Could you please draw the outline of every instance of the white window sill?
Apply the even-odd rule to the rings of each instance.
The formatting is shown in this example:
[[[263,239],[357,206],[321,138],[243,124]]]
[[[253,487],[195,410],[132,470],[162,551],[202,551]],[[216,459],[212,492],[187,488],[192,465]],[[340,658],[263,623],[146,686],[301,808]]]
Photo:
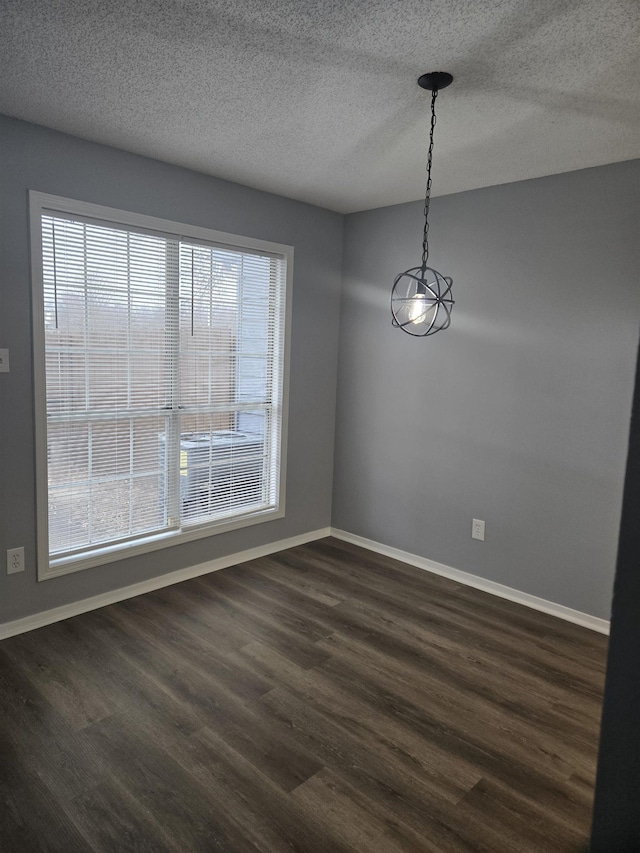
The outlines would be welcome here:
[[[118,561],[207,537],[284,517],[284,506],[267,509],[262,509],[254,513],[184,530],[166,532],[151,535],[142,539],[101,547],[72,556],[50,559],[48,565],[38,567],[38,580],[42,581],[90,568]]]

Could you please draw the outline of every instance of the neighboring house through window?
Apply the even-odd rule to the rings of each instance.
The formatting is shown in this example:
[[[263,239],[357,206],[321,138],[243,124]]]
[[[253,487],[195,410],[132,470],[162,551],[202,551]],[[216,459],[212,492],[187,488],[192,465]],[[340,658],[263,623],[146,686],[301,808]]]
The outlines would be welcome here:
[[[292,261],[292,248],[31,192],[37,426],[39,575],[41,579],[284,514],[283,475],[285,455],[287,304]]]

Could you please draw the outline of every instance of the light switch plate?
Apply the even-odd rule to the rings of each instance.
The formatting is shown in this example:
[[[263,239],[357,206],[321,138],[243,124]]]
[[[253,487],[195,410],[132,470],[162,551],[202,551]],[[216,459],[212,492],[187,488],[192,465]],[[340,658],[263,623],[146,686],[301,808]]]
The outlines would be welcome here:
[[[0,348],[0,373],[4,372],[5,373],[9,373],[9,350],[5,348]]]

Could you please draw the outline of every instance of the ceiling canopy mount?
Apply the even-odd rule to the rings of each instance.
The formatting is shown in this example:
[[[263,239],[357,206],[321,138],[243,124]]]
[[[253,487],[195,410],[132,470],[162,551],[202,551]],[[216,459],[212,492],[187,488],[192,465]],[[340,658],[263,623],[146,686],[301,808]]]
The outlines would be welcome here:
[[[425,73],[418,78],[418,85],[424,89],[427,89],[432,91],[444,89],[450,85],[453,80],[453,76],[447,72],[436,71],[436,72]]]

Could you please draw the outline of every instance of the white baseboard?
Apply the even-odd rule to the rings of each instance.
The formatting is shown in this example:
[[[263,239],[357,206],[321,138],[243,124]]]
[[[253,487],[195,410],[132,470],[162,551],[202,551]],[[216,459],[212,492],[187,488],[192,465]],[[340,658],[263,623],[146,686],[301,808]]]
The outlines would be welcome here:
[[[0,640],[32,630],[102,607],[208,573],[216,571],[329,536],[331,532],[329,528],[324,528],[215,559],[156,577],[131,585],[5,623],[0,625]]]
[[[610,633],[608,621],[520,591],[425,558],[339,529],[327,527],[185,568],[115,590],[8,622],[0,625],[0,640],[32,630],[102,607],[183,581],[268,555],[329,536],[351,543],[460,583],[574,623],[604,634]]]
[[[377,542],[339,529],[331,528],[331,535],[336,538],[348,542],[430,572],[453,580],[466,585],[579,625],[603,634],[609,634],[609,621],[599,618],[509,587],[396,548],[391,547]]]

